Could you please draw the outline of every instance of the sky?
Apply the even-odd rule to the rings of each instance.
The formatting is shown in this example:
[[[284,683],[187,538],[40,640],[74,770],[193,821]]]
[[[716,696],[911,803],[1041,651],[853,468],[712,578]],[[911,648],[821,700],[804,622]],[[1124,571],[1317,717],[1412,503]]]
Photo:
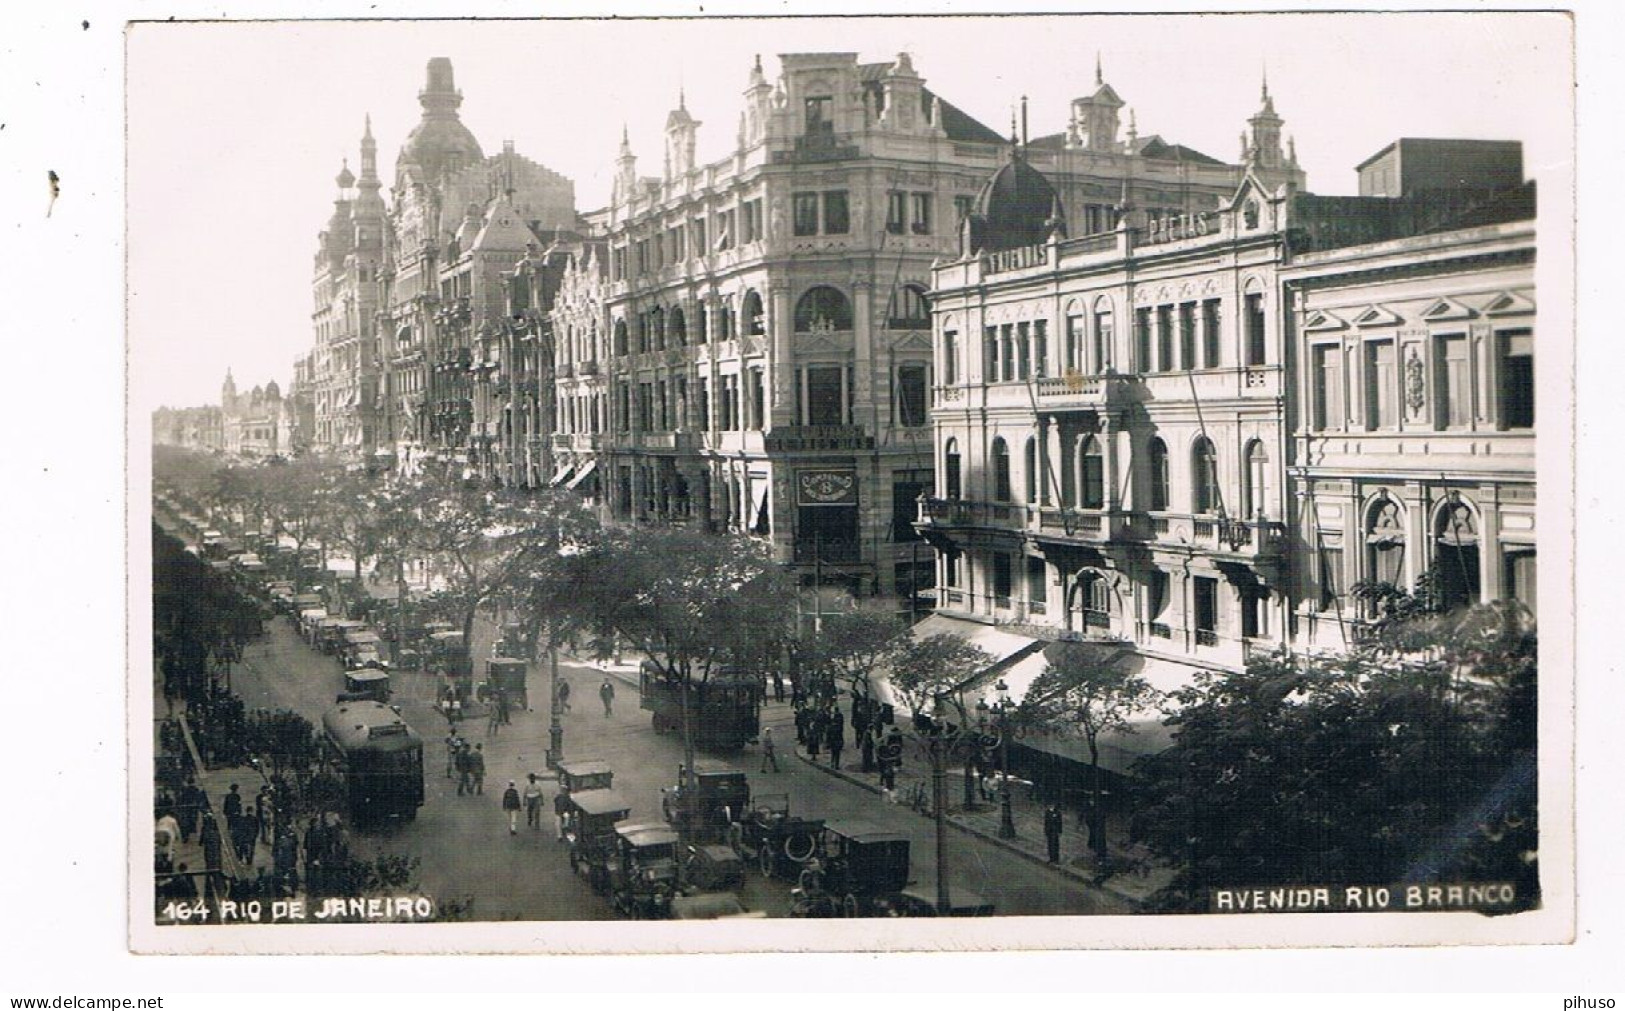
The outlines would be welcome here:
[[[750,65],[758,53],[771,80],[781,52],[850,51],[869,63],[907,51],[928,87],[1003,134],[1022,95],[1026,95],[1032,137],[1062,130],[1070,99],[1092,92],[1097,53],[1107,80],[1135,113],[1141,137],[1158,134],[1229,162],[1236,159],[1240,132],[1258,107],[1263,74],[1315,193],[1353,193],[1355,165],[1400,136],[1493,138],[1524,141],[1526,174],[1562,186],[1572,173],[1569,22],[1556,14],[1351,14],[519,21],[314,21],[134,24],[127,32],[127,270],[132,415],[155,406],[215,403],[228,366],[241,390],[274,379],[286,390],[295,357],[311,347],[311,262],[344,158],[357,170],[364,118],[370,114],[386,188],[401,143],[420,115],[417,99],[429,57],[450,57],[464,99],[461,116],[489,155],[511,139],[518,151],[575,181],[578,210],[604,206],[623,125],[645,174],[659,173],[662,127],[680,92],[700,126],[698,158],[707,162],[731,150]]]

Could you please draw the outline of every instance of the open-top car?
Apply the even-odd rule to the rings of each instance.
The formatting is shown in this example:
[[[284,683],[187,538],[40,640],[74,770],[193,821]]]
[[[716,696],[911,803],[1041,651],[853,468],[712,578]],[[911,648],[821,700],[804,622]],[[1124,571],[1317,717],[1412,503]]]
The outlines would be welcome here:
[[[827,897],[841,916],[853,917],[891,914],[899,908],[901,894],[909,885],[910,856],[908,838],[900,833],[884,830],[868,822],[844,820],[825,824],[818,861],[809,861],[801,876],[799,890],[810,900]]]
[[[714,762],[696,762],[691,772],[679,768],[677,784],[662,790],[662,811],[664,818],[690,841],[721,842],[727,839],[729,827],[736,818],[749,809],[750,789],[746,773]]]
[[[792,878],[799,874],[802,866],[818,853],[825,823],[823,819],[811,819],[792,816],[787,793],[757,796],[729,830],[729,843],[743,860],[754,862],[764,877],[782,876]]]
[[[615,825],[615,859],[610,870],[609,882],[612,905],[618,914],[632,918],[663,919],[669,915],[671,901],[678,892],[677,865],[678,836],[669,826],[649,823]]]

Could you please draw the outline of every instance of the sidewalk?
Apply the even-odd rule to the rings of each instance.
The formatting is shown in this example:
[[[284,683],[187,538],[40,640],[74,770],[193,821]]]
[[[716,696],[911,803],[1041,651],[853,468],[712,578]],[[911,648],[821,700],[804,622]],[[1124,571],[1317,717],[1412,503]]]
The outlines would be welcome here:
[[[1000,798],[983,799],[977,784],[974,808],[964,808],[964,766],[955,763],[947,768],[946,787],[947,824],[1033,862],[1054,868],[1059,873],[1105,891],[1138,907],[1173,879],[1174,870],[1153,863],[1141,848],[1118,845],[1116,840],[1126,836],[1126,826],[1114,818],[1108,818],[1107,833],[1113,860],[1131,866],[1097,883],[1094,857],[1087,847],[1087,831],[1069,815],[1062,832],[1059,864],[1049,864],[1043,830],[1043,808],[1025,789],[1015,785],[1011,791],[1012,820],[1017,833],[1014,839],[999,838],[1001,815]],[[931,771],[921,758],[906,761],[896,773],[894,799],[904,805],[914,796],[923,797],[920,815],[931,819]],[[861,773],[861,757],[854,746],[843,752],[843,765],[839,771],[829,766],[826,752],[817,760],[811,759],[799,745],[794,751],[804,763],[880,796],[879,773]]]

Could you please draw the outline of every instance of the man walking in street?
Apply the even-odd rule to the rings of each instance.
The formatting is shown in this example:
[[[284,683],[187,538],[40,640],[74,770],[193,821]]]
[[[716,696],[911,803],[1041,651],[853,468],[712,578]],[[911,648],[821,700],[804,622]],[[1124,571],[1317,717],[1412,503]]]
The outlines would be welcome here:
[[[458,739],[454,751],[454,761],[458,779],[457,793],[460,797],[467,791],[471,792],[472,788],[471,769],[471,750]]]
[[[1046,807],[1044,817],[1044,832],[1047,846],[1048,862],[1053,864],[1059,862],[1059,852],[1063,823],[1062,813],[1058,805],[1052,803]]]
[[[510,831],[510,835],[515,835],[517,831],[517,818],[522,805],[519,792],[514,781],[510,780],[502,798],[502,808],[508,817]]]
[[[612,706],[615,695],[615,688],[610,680],[606,675],[598,691],[604,707],[604,715],[606,719],[612,717]]]
[[[767,772],[770,764],[772,771],[777,774],[780,770],[777,762],[775,745],[771,727],[764,727],[760,739],[762,751],[762,763],[761,772]]]
[[[540,826],[540,809],[543,796],[543,792],[535,773],[529,773],[528,782],[523,796],[528,826],[538,830]]]
[[[474,750],[469,756],[469,769],[473,793],[483,795],[483,778],[485,774],[485,759],[481,744],[475,744]]]
[[[826,744],[830,754],[831,769],[840,770],[840,760],[841,754],[844,749],[844,732],[845,726],[841,711],[837,708],[832,710],[830,715],[826,722]]]
[[[567,713],[571,711],[570,699],[571,687],[570,682],[561,674],[558,680],[557,695],[560,712]]]
[[[239,785],[233,782],[229,788],[229,792],[223,800],[222,809],[227,825],[227,833],[235,840],[235,833],[234,828],[242,813],[242,797],[239,792]]]

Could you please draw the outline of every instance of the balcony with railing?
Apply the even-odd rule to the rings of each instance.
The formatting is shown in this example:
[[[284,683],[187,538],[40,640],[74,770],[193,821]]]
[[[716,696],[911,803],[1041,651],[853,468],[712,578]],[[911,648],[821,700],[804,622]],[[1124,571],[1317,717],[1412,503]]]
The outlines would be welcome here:
[[[958,528],[979,527],[1000,529],[1021,530],[1026,524],[1026,509],[1019,505],[1008,503],[925,497],[918,502],[917,521],[919,525],[934,528]]]
[[[1193,548],[1219,555],[1242,558],[1272,557],[1282,552],[1286,545],[1285,524],[1264,520],[1245,521],[1213,515],[1158,513],[1150,517],[1150,533],[1153,540],[1160,544]]]
[[[1042,378],[1035,380],[1037,402],[1040,409],[1052,410],[1070,408],[1097,408],[1126,402],[1130,397],[1131,381],[1128,377],[1117,375],[1087,375],[1071,372],[1062,376]]]

